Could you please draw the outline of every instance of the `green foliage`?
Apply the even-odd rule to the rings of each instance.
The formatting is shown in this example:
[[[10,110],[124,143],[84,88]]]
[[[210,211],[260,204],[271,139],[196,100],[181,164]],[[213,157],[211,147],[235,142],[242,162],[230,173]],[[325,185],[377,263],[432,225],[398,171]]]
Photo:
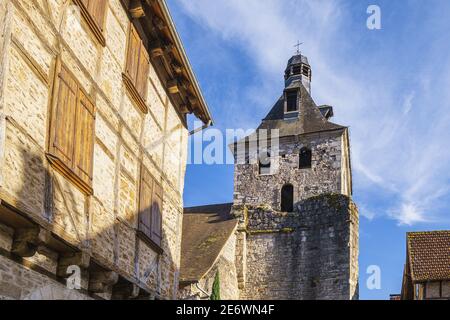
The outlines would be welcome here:
[[[210,300],[221,300],[220,295],[220,283],[219,272],[217,272],[215,276],[214,283],[213,281],[212,293],[210,297]]]

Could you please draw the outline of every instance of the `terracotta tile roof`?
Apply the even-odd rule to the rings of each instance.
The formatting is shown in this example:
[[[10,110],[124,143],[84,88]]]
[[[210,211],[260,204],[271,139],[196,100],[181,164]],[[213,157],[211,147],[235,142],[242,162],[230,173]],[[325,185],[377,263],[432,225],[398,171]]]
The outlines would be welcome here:
[[[196,282],[202,278],[213,266],[224,246],[236,228],[238,221],[231,216],[232,203],[189,208],[184,208],[183,221],[182,243],[181,254],[180,277],[180,282]]]
[[[450,230],[446,231],[416,232],[407,233],[407,246],[411,275],[413,281],[442,280],[450,280]]]

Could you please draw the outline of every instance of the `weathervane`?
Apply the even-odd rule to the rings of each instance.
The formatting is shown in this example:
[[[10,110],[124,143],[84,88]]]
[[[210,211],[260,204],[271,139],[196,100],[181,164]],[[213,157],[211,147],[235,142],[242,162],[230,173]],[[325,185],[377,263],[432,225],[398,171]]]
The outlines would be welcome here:
[[[296,47],[297,48],[296,53],[298,56],[301,52],[300,51],[300,47],[303,43],[304,42],[300,42],[298,41],[296,45],[293,47]]]

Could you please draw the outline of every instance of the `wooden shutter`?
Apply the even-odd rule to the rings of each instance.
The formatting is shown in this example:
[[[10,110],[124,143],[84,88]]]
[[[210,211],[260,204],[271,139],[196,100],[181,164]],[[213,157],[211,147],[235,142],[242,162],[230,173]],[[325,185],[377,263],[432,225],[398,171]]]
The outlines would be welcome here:
[[[62,67],[58,77],[59,79],[57,100],[54,110],[52,125],[52,142],[50,148],[50,152],[64,163],[71,166],[73,162],[74,136],[75,134],[75,118],[77,101],[78,85],[67,70],[63,67]]]
[[[90,4],[91,0],[81,0],[81,2],[87,10],[88,9],[89,9]]]
[[[94,138],[95,107],[81,88],[79,84],[73,76],[63,64],[58,75],[57,87],[51,122],[51,133],[48,158],[57,170],[76,185],[87,194],[92,194],[92,165]]]
[[[106,10],[107,0],[79,0],[87,11],[99,29],[103,32],[103,27]]]
[[[139,230],[143,233],[150,238],[152,234],[151,223],[152,202],[153,188],[153,179],[147,170],[142,166],[141,173],[140,191],[139,208]]]
[[[148,108],[145,101],[146,100],[148,85],[148,79],[150,67],[150,60],[149,55],[142,40],[141,39],[136,29],[132,23],[130,23],[128,41],[127,56],[126,61],[125,72],[122,74],[124,83],[133,100],[143,113],[148,113]]]
[[[144,46],[143,42],[141,41],[140,47],[139,64],[135,86],[141,98],[145,100],[147,95],[147,91],[148,79],[150,63],[149,56],[147,51]]]
[[[141,44],[141,40],[136,30],[132,24],[130,24],[130,30],[129,37],[127,58],[126,69],[126,73],[129,78],[134,85],[136,84],[137,74],[138,74],[139,60]]]
[[[90,186],[92,182],[92,159],[94,140],[94,132],[95,110],[94,106],[86,95],[80,89],[78,93],[79,101],[77,108],[76,117],[75,139],[74,162],[73,169],[75,174],[84,182]]]
[[[88,10],[92,17],[95,22],[101,31],[103,32],[103,27],[106,10],[107,0],[90,0],[89,3]]]
[[[104,24],[108,0],[74,0],[72,1],[80,7],[80,12],[93,34],[97,39],[102,46],[106,46],[106,41],[104,36],[104,32],[103,28]]]
[[[161,246],[162,232],[162,203],[163,205],[162,198],[162,190],[161,186],[155,183],[153,193],[152,210],[151,214],[152,216],[152,225],[151,223],[152,231],[152,235],[151,239],[158,245]]]

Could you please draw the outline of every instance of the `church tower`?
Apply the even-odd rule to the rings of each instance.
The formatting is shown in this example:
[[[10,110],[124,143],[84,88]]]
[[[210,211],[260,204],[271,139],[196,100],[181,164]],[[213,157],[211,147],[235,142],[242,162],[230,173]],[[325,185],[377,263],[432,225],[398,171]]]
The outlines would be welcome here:
[[[289,60],[284,75],[285,85],[282,94],[261,123],[255,133],[235,144],[234,152],[236,160],[233,214],[240,220],[237,251],[238,261],[237,267],[241,298],[246,299],[356,299],[358,295],[358,211],[352,200],[352,180],[350,160],[349,128],[329,121],[333,116],[333,107],[327,105],[317,106],[311,96],[312,71],[307,57],[298,53]]]

